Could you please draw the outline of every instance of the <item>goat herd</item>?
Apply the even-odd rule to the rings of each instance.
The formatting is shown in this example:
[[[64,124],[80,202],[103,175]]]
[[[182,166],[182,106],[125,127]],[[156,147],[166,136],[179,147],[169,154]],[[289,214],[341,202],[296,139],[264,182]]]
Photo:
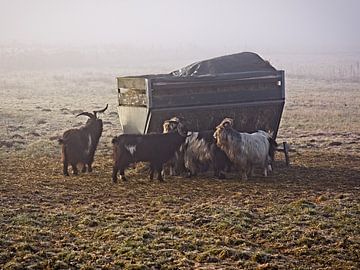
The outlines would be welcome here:
[[[175,117],[163,122],[163,134],[122,134],[112,139],[114,162],[112,176],[112,181],[117,183],[117,174],[120,173],[120,179],[126,181],[125,170],[130,164],[138,162],[150,162],[150,179],[152,180],[156,171],[158,180],[163,181],[164,170],[171,175],[185,174],[189,177],[193,176],[200,172],[204,172],[212,168],[215,176],[221,179],[225,177],[225,172],[234,167],[240,171],[242,179],[246,180],[248,175],[252,176],[256,167],[261,168],[265,177],[272,168],[272,163],[276,147],[276,143],[268,133],[260,130],[252,134],[239,132],[233,128],[233,122],[232,118],[226,118],[213,130],[196,132],[188,131],[186,127],[186,119]],[[72,166],[74,175],[78,174],[77,164],[82,164],[82,172],[91,172],[96,149],[103,130],[102,120],[97,117],[97,113],[104,113],[108,105],[104,109],[96,111],[80,113],[76,116],[84,115],[89,117],[85,125],[77,129],[71,129],[64,132],[63,136],[59,141],[62,147],[63,174],[68,177],[68,164]]]

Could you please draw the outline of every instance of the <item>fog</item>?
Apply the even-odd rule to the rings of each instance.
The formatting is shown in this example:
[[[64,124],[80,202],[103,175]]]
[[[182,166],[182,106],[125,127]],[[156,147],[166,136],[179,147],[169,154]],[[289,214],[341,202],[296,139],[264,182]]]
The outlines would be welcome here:
[[[145,58],[150,62],[155,59],[166,62],[177,60],[180,63],[201,58],[244,51],[254,51],[264,55],[289,54],[309,54],[360,53],[360,37],[358,29],[360,22],[360,1],[354,0],[273,0],[269,1],[261,0],[244,1],[240,0],[200,0],[196,1],[186,0],[181,1],[163,0],[146,1],[132,0],[59,0],[55,1],[43,0],[0,0],[0,44],[3,54],[15,53],[10,48],[33,50],[57,50],[62,49],[73,52],[73,60],[85,61],[74,51],[81,52],[96,50],[98,63],[105,52],[104,58],[133,63]],[[10,66],[12,60],[5,59]]]

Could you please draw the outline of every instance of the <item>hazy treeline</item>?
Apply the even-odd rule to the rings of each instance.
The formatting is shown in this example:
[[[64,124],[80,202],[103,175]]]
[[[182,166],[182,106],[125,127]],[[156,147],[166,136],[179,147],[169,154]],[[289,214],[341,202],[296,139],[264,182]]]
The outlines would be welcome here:
[[[134,70],[135,74],[137,69],[150,73],[167,72],[180,68],[193,62],[225,54],[237,53],[233,51],[226,52],[222,51],[208,51],[197,48],[178,48],[168,49],[151,47],[137,48],[126,46],[115,46],[93,47],[84,48],[80,47],[42,47],[0,46],[0,70],[5,71],[38,70],[46,70],[74,68],[107,69],[120,72],[119,74],[124,70]],[[356,53],[298,54],[283,53],[257,52],[265,59],[270,61],[277,69],[285,69],[287,76],[293,76],[324,79],[333,79],[360,82],[360,52]]]

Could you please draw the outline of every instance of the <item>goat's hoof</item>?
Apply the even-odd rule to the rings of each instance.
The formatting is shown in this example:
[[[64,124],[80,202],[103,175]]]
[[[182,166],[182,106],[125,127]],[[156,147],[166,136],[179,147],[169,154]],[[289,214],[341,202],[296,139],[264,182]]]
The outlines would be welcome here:
[[[114,183],[117,183],[117,179],[112,179],[113,184]]]
[[[62,175],[66,176],[69,176],[69,173],[65,173]]]
[[[225,179],[226,179],[226,178],[225,174],[221,173],[218,175],[218,179],[222,179],[220,180]]]

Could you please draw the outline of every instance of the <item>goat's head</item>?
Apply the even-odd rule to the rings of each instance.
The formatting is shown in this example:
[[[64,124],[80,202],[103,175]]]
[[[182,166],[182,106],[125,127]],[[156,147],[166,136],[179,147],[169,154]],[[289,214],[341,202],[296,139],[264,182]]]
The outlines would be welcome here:
[[[235,121],[231,118],[227,118],[229,117],[225,118],[224,118],[220,124],[216,127],[216,129],[222,126],[223,127],[233,127],[233,122]]]
[[[184,124],[185,120],[186,119],[177,117],[172,117],[171,119],[167,120],[164,121],[163,126],[163,133],[167,133],[172,132],[178,131],[177,130],[179,123],[180,123]]]
[[[187,137],[188,130],[184,123],[183,122],[179,122],[176,128],[178,133],[182,136],[185,137]]]
[[[101,113],[105,112],[108,107],[108,103],[105,108],[101,110],[94,110],[93,113],[87,112],[82,112],[75,116],[77,117],[83,115],[88,116],[89,118],[86,123],[85,126],[92,127],[92,129],[98,131],[97,133],[99,133],[98,136],[101,136],[102,128],[103,125],[102,120],[97,117],[97,113]]]
[[[232,130],[233,123],[233,119],[231,118],[225,118],[216,128],[214,133],[213,136],[215,139],[218,146],[227,142],[228,132],[231,128]]]
[[[176,122],[169,120],[165,120],[163,124],[163,133],[167,133],[176,131],[178,124],[178,122]]]

